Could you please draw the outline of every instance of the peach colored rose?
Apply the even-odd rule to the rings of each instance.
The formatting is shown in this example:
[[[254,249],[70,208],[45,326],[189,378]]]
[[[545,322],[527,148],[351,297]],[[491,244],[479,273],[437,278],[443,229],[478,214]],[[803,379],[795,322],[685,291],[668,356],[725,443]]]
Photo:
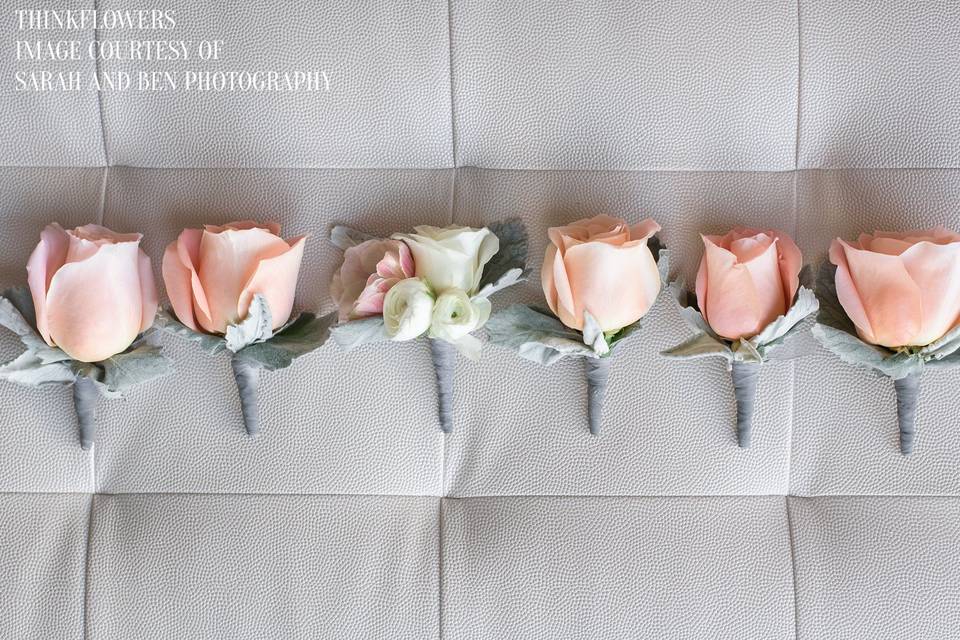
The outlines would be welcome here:
[[[331,293],[339,308],[339,318],[340,322],[382,314],[385,294],[398,282],[416,275],[412,254],[406,244],[398,240],[371,239],[345,250],[342,267],[334,274],[331,284]]]
[[[847,242],[838,238],[832,242],[829,253],[830,261],[837,266],[835,279],[839,301],[866,342],[893,348],[904,346],[923,346],[936,341],[960,322],[960,235],[940,227],[925,231],[911,231],[903,233],[876,232],[872,235],[862,233],[857,242]]]
[[[174,312],[183,324],[195,330],[219,334],[225,333],[227,327],[244,319],[255,293],[264,296],[269,306],[274,330],[284,324],[291,314],[298,275],[304,248],[305,236],[286,241],[279,236],[280,228],[276,223],[261,224],[251,221],[239,221],[220,226],[207,225],[202,229],[186,229],[166,248],[162,265],[163,277]]]
[[[731,340],[752,337],[790,308],[799,285],[799,275],[802,265],[802,254],[790,237],[781,231],[737,228],[722,236],[702,235],[705,251],[697,274],[696,289],[698,304],[705,320],[718,335]]]
[[[90,224],[66,232],[54,222],[41,231],[41,240],[27,261],[28,281],[34,304],[38,331],[49,346],[57,346],[75,360],[86,362],[102,361],[127,349],[139,334],[151,326],[157,311],[158,299],[149,258],[139,247],[141,234],[119,234],[99,225]]]
[[[548,232],[551,243],[547,248],[541,274],[542,284],[547,302],[551,309],[566,326],[579,330],[584,328],[584,311],[589,312],[597,321],[604,332],[616,331],[637,321],[648,311],[659,293],[661,282],[655,259],[647,245],[647,240],[661,228],[650,218],[631,228],[624,220],[604,215],[577,221],[566,226],[549,228]]]

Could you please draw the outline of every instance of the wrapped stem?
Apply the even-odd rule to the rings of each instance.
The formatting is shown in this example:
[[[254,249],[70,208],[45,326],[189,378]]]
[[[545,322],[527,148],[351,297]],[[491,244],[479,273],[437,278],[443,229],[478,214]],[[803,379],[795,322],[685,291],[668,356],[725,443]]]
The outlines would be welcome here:
[[[89,450],[94,443],[96,426],[96,404],[99,392],[94,381],[87,377],[78,375],[73,385],[74,404],[78,425],[80,443],[83,450]]]
[[[735,393],[737,414],[737,435],[738,443],[741,448],[750,448],[752,438],[752,425],[761,363],[751,362],[736,362],[732,363],[731,374]]]
[[[585,358],[585,370],[588,386],[588,412],[589,430],[592,435],[599,435],[601,426],[603,401],[607,387],[611,360],[609,356],[598,358]]]
[[[913,452],[916,432],[915,428],[917,409],[920,387],[920,373],[913,373],[903,378],[894,380],[896,394],[900,444],[900,450],[903,455],[908,455]]]
[[[259,432],[260,418],[258,400],[258,390],[260,374],[260,369],[234,356],[231,362],[238,390],[242,414],[247,435],[253,438]]]
[[[438,403],[438,415],[441,429],[445,434],[453,431],[453,385],[457,352],[455,347],[448,342],[438,339],[429,339],[437,383]]]

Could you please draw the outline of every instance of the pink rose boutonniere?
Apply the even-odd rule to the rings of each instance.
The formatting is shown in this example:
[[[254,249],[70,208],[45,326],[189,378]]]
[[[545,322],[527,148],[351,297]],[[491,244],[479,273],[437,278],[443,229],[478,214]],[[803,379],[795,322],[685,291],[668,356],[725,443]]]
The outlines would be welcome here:
[[[737,228],[722,236],[702,235],[704,250],[696,280],[695,304],[681,304],[681,316],[696,332],[696,336],[663,353],[668,357],[681,359],[723,357],[732,375],[737,411],[737,437],[740,448],[751,446],[753,416],[759,373],[763,363],[778,357],[777,347],[801,330],[801,322],[817,310],[818,305],[813,291],[801,285],[802,254],[791,238],[781,231]]]
[[[172,310],[160,313],[160,327],[196,342],[211,355],[229,351],[240,398],[241,411],[247,434],[252,437],[259,432],[260,419],[257,395],[261,369],[271,371],[287,367],[298,357],[319,348],[327,339],[333,315],[317,318],[313,313],[302,313],[290,322],[295,293],[306,237],[282,240],[278,224],[241,221],[220,226],[206,225],[202,228],[186,229],[165,249],[162,272]]]
[[[99,395],[114,397],[130,387],[171,372],[169,360],[160,353],[159,347],[147,343],[144,336],[154,323],[158,302],[150,258],[139,248],[141,234],[120,234],[93,223],[69,231],[52,222],[41,233],[41,239],[27,263],[28,287],[9,289],[0,298],[0,323],[15,332],[27,350],[13,361],[0,367],[0,378],[26,385],[72,384],[82,449],[89,449],[95,440],[95,405]]]
[[[549,310],[516,304],[494,315],[488,326],[490,341],[515,350],[522,357],[546,365],[567,357],[583,357],[586,366],[588,424],[592,435],[600,432],[603,397],[607,386],[612,349],[638,329],[640,320],[649,310],[658,296],[668,268],[666,251],[659,248],[658,242],[651,251],[651,240],[661,227],[650,218],[632,227],[624,220],[605,215],[600,215],[548,230],[549,240],[541,272],[541,283]]]
[[[892,379],[897,396],[900,449],[903,454],[913,453],[915,445],[915,427],[921,375],[926,370],[960,365],[960,234],[939,227],[931,230],[861,234],[857,241],[834,240],[830,247],[829,262],[820,271],[817,292],[821,300],[821,311],[813,333],[824,346],[846,362],[873,370]]]

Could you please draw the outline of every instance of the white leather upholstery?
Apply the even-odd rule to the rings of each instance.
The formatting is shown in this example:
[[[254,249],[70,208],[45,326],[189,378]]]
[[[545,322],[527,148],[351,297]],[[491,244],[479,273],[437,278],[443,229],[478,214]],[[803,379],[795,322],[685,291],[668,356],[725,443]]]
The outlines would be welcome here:
[[[527,638],[960,639],[958,372],[938,371],[924,376],[916,454],[898,454],[892,383],[839,362],[809,338],[801,339],[808,356],[762,369],[753,448],[737,449],[730,379],[718,362],[676,363],[657,354],[689,334],[674,308],[661,299],[615,359],[601,436],[587,433],[584,378],[578,361],[541,368],[488,344],[480,362],[457,361],[454,434],[439,433],[429,348],[423,342],[369,346],[348,354],[331,344],[262,380],[263,432],[247,440],[227,362],[168,335],[162,338],[179,374],[100,404],[97,446],[80,451],[68,389],[29,390],[0,381],[0,638],[92,640],[244,638]],[[324,239],[336,222],[383,234],[421,224],[482,224],[520,215],[530,234],[531,281],[494,299],[495,306],[543,301],[537,277],[549,226],[600,213],[659,220],[676,275],[692,283],[703,247],[699,235],[744,225],[780,228],[794,235],[808,263],[823,262],[831,238],[873,230],[960,225],[959,3],[839,0],[583,1],[404,0],[146,3],[177,12],[177,39],[225,39],[225,59],[215,67],[320,68],[328,73],[331,91],[316,94],[16,93],[11,78],[15,69],[51,66],[13,61],[13,8],[39,8],[16,0],[0,24],[0,114],[0,288],[25,283],[24,265],[45,222],[100,222],[119,231],[141,231],[158,279],[163,248],[185,227],[249,217],[278,220],[287,236],[310,234],[296,298],[300,309],[331,311],[328,283],[341,254]],[[144,9],[130,0],[74,1],[57,8]],[[20,343],[3,330],[0,359],[14,358]]]

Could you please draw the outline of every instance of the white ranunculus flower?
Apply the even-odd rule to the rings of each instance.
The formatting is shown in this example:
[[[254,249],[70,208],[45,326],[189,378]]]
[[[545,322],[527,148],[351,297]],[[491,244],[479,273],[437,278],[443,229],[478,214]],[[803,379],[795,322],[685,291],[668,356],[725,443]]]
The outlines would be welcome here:
[[[499,251],[499,239],[487,228],[477,229],[453,226],[442,228],[427,226],[416,226],[414,234],[396,234],[391,237],[405,242],[413,254],[417,276],[425,279],[438,294],[450,289],[461,289],[470,297],[477,292],[484,266]]]
[[[463,290],[451,289],[446,291],[437,298],[433,311],[430,332],[430,336],[454,342],[482,326],[489,318],[491,307],[490,302],[485,298],[478,298],[472,301]]]
[[[430,328],[432,313],[434,305],[434,295],[427,283],[421,279],[416,277],[402,280],[391,288],[387,293],[384,300],[383,315],[385,329],[387,333],[393,340],[400,341],[411,340],[421,335]]]

